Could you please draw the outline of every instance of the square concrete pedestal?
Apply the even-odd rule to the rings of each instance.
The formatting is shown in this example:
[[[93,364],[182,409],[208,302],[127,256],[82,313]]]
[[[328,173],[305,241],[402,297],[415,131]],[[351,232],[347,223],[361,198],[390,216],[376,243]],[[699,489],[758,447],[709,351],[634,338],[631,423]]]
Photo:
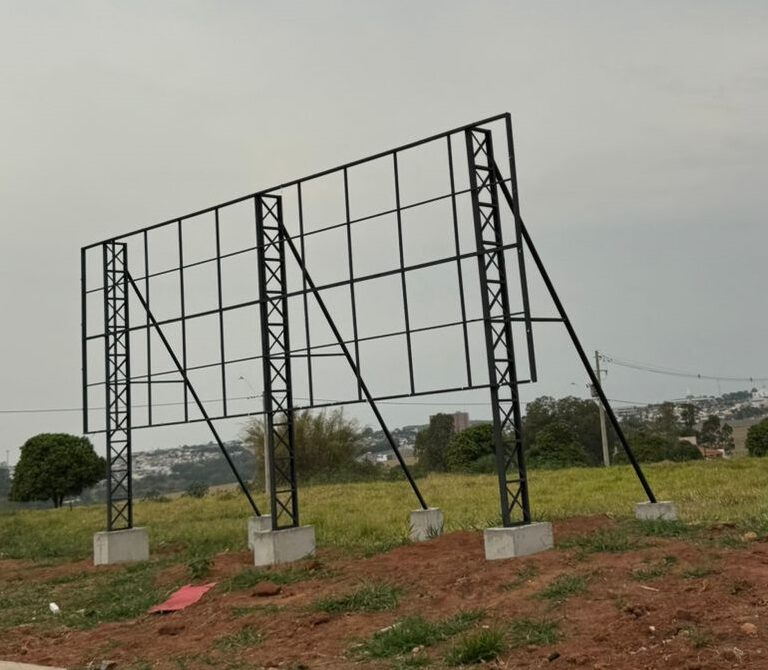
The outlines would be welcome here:
[[[260,516],[252,516],[248,518],[247,533],[248,549],[253,550],[254,546],[254,542],[253,538],[256,533],[267,532],[272,530],[272,520],[271,515],[264,515]]]
[[[251,537],[255,566],[260,567],[296,561],[314,555],[315,549],[315,532],[313,526],[301,526],[292,528],[254,532]]]
[[[444,522],[443,512],[438,508],[413,510],[410,515],[410,539],[414,542],[419,542],[428,540],[442,534]]]
[[[149,559],[149,540],[146,528],[142,527],[112,531],[105,531],[94,534],[93,541],[93,549],[94,565],[107,565],[119,563],[145,561]]]
[[[524,556],[552,549],[554,545],[552,524],[544,521],[521,526],[489,528],[484,531],[485,556],[487,560],[497,560]]]
[[[673,501],[661,501],[655,503],[647,502],[643,502],[635,504],[635,515],[638,520],[665,520],[672,521],[677,520],[677,511]]]

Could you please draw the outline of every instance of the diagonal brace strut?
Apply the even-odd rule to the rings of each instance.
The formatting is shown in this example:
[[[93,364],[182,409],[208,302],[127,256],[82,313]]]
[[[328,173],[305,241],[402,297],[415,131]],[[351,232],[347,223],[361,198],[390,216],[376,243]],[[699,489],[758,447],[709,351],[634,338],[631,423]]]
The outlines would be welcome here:
[[[306,282],[326,320],[352,371],[358,381],[363,395],[371,408],[411,487],[422,509],[428,509],[427,504],[406,464],[395,439],[389,430],[377,405],[351,354],[345,341],[337,327],[304,262],[282,221],[278,221],[277,225],[279,226],[283,237],[299,267]]]
[[[149,306],[130,273],[126,269],[126,276],[128,281],[149,319],[152,326],[157,333],[181,376],[186,387],[191,395],[216,441],[229,466],[236,478],[239,485],[255,514],[262,516],[252,496],[225,447],[207,411],[196,390],[190,381],[186,372],[157,321]]]

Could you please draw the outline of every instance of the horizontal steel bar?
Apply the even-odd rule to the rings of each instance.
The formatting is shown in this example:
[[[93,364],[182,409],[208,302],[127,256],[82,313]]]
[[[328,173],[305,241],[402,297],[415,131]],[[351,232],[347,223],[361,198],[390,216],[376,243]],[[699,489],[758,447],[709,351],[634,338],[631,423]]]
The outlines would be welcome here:
[[[256,245],[201,260],[167,269],[136,276],[135,281],[141,281],[179,272],[182,269],[187,269],[200,266],[247,253],[256,251],[260,248]],[[350,220],[350,224],[358,223],[393,214],[436,202],[449,199],[455,196],[465,195],[471,192],[470,188],[431,198],[397,208],[386,210],[370,215]],[[291,236],[292,240],[304,238],[321,233],[345,227],[347,226],[347,222],[337,223],[310,231]],[[103,287],[97,287],[86,290],[85,294],[99,293],[103,291]]]
[[[360,283],[394,276],[464,260],[474,258],[480,255],[496,253],[496,248],[489,248],[481,252],[475,251],[462,254],[449,256],[408,266],[402,269],[397,268],[343,280],[328,283],[317,287],[318,291],[330,290],[350,285],[352,283]],[[217,315],[222,312],[231,311],[248,307],[255,307],[261,303],[260,299],[252,300],[225,306],[221,308],[215,308],[168,319],[159,320],[158,324],[162,326],[203,317]],[[310,294],[310,289],[303,288],[285,293],[286,298],[292,298]],[[147,329],[147,324],[129,327],[129,332],[139,332]],[[104,332],[87,335],[86,340],[92,340],[104,337]],[[515,248],[515,242],[500,247],[504,251]]]
[[[374,401],[387,405],[387,401],[402,400],[409,398],[481,390],[490,388],[488,384],[477,384],[470,386],[462,386],[436,390],[418,391],[413,393],[395,394],[383,396],[374,396]],[[337,400],[307,405],[293,406],[293,412],[314,409],[321,409],[341,406],[361,404],[368,402],[365,398],[361,400],[354,398],[348,400]],[[204,422],[206,420],[202,418],[158,423],[132,425],[133,430]],[[233,414],[210,416],[210,419],[215,421],[264,415],[264,411],[255,411],[251,412],[241,412]],[[163,403],[154,406],[180,406],[184,403]],[[103,434],[105,430],[91,430],[88,434]],[[204,403],[218,402],[222,399],[210,400],[203,400]],[[518,384],[528,384],[529,380],[520,380]],[[246,399],[255,396],[247,396],[241,399]]]
[[[481,322],[484,318],[479,317],[471,319],[461,320],[436,325],[412,328],[408,331],[403,330],[357,338],[359,342],[373,341],[406,335],[406,332],[415,333],[420,333]],[[290,351],[291,357],[323,356],[324,354],[313,353],[318,349],[324,349],[339,346],[337,342],[313,345],[308,351],[306,347]],[[229,359],[224,360],[224,364],[233,364],[261,360],[261,355]],[[220,366],[221,361],[186,367],[186,371],[204,370]],[[553,317],[532,317],[531,321],[543,323],[552,322],[561,322],[561,318]],[[152,371],[152,377],[176,374],[177,370],[167,370],[165,371]],[[510,322],[523,324],[526,320],[522,317],[511,317]],[[102,386],[106,381],[102,380],[95,382],[91,382],[86,386],[91,387]],[[132,381],[145,379],[149,376],[145,374],[133,376]],[[343,356],[341,353],[325,354],[332,357]],[[351,344],[354,339],[344,340],[345,344]]]
[[[168,225],[172,225],[184,220],[212,212],[221,208],[239,203],[258,196],[264,196],[283,189],[305,183],[309,181],[382,158],[463,132],[468,129],[502,120],[510,117],[510,113],[503,113],[467,124],[429,137],[418,140],[344,164],[318,172],[243,196],[178,217],[138,229],[126,234],[109,238],[83,247],[86,250],[111,242],[120,240]]]

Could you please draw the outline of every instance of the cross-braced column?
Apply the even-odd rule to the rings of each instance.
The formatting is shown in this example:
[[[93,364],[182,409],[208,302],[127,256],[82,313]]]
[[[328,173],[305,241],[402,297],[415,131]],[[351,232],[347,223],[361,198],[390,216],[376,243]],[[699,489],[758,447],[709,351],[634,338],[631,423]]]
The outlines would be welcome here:
[[[124,243],[109,242],[103,245],[104,285],[106,404],[107,470],[107,531],[133,528],[131,466],[131,424],[128,291],[127,274],[127,249]]]
[[[525,464],[522,443],[522,424],[512,332],[506,269],[493,154],[492,137],[490,130],[470,129],[465,132],[469,167],[469,171],[479,270],[493,421],[493,435],[499,484],[502,520],[504,526],[530,523],[530,515]]]
[[[299,525],[295,463],[293,416],[285,262],[285,246],[282,223],[282,201],[277,196],[258,196],[256,200],[257,234],[260,292],[260,304],[264,389],[265,432],[266,436],[272,522],[273,530],[294,527]]]

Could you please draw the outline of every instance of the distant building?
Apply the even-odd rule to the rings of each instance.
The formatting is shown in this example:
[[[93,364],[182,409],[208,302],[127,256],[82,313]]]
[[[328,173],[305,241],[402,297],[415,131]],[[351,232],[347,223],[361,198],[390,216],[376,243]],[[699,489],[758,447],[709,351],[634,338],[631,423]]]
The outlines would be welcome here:
[[[468,412],[455,412],[453,415],[453,429],[454,433],[456,433],[467,429],[470,425],[469,415]]]
[[[470,425],[470,420],[468,412],[456,412],[451,415],[452,421],[452,429],[454,433],[467,429]],[[438,415],[430,415],[430,423],[433,418]]]

